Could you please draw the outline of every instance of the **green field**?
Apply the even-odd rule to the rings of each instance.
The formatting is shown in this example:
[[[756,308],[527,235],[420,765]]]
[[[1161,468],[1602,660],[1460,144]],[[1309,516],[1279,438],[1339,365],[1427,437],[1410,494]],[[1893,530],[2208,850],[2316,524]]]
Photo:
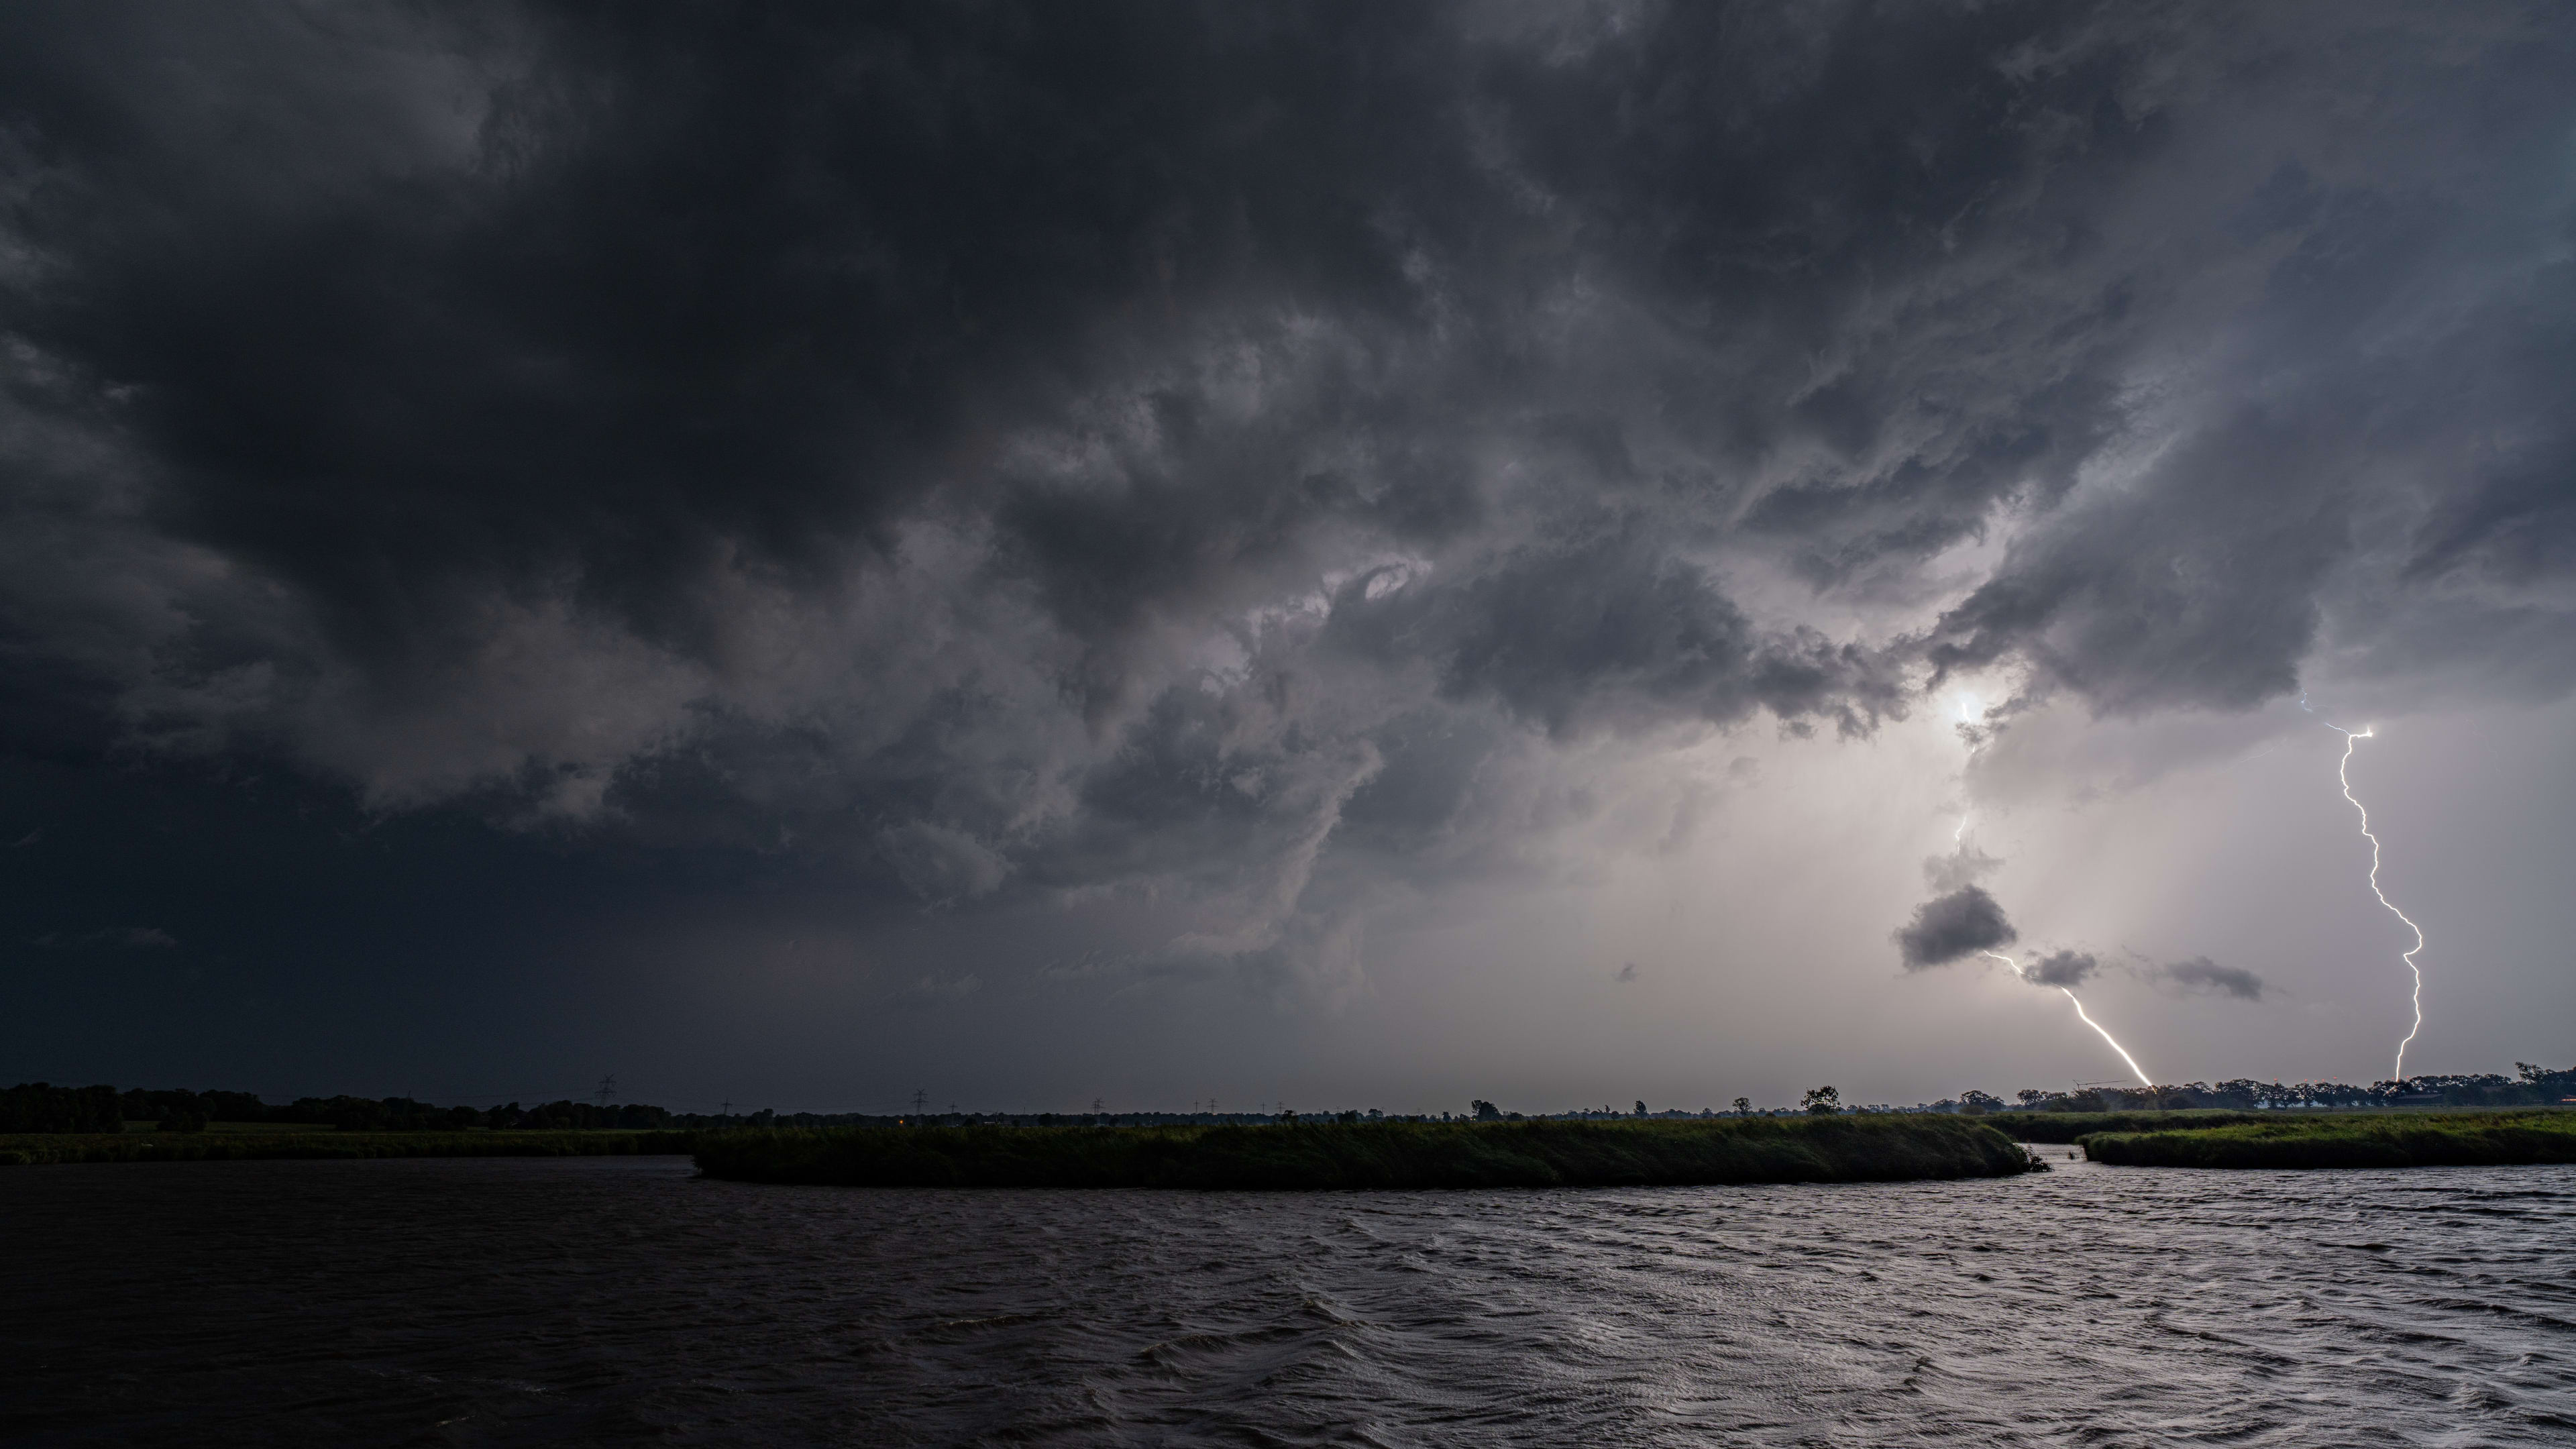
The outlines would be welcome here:
[[[2576,1113],[2547,1109],[2474,1112],[2402,1112],[2288,1117],[2264,1113],[2261,1120],[2135,1130],[2098,1130],[2076,1139],[2094,1161],[2122,1165],[2215,1168],[2365,1168],[2576,1163]]]
[[[698,1165],[710,1177],[765,1182],[861,1186],[1154,1187],[1255,1190],[1684,1185],[1779,1182],[1884,1181],[2002,1176],[2031,1170],[2030,1158],[2007,1138],[1970,1119],[1941,1116],[1847,1116],[1650,1122],[1538,1121],[1481,1124],[1409,1122],[1099,1128],[934,1127],[751,1131],[708,1136],[697,1148]]]
[[[169,1133],[130,1130],[122,1134],[0,1134],[0,1165],[212,1160],[680,1154],[693,1150],[698,1134],[684,1131],[593,1131],[349,1132],[307,1128],[295,1131],[260,1130],[256,1123],[252,1130]]]

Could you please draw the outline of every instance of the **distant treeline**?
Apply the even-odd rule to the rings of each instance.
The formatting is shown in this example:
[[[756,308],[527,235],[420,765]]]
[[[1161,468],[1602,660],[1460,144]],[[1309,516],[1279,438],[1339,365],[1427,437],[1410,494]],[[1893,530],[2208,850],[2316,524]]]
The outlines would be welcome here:
[[[333,1130],[300,1131],[286,1130],[206,1133],[130,1132],[119,1134],[0,1134],[0,1166],[95,1163],[246,1160],[678,1154],[692,1150],[701,1134],[687,1131],[451,1132],[346,1133]]]
[[[721,1125],[718,1118],[678,1115],[658,1106],[631,1104],[606,1107],[566,1100],[527,1106],[514,1102],[485,1110],[466,1106],[442,1107],[408,1098],[308,1097],[284,1104],[268,1104],[256,1095],[231,1091],[119,1090],[111,1086],[59,1087],[38,1081],[0,1090],[0,1133],[117,1133],[127,1121],[154,1123],[164,1132],[197,1131],[214,1122],[261,1123],[365,1132],[503,1130],[532,1131],[597,1130],[655,1130]]]
[[[2290,1084],[2243,1079],[2136,1088],[2095,1088],[2071,1093],[2023,1089],[2012,1103],[1978,1091],[1932,1105],[1933,1110],[1985,1113],[2009,1111],[2090,1113],[2147,1110],[2218,1109],[2375,1109],[2436,1106],[2466,1108],[2553,1105],[2576,1101],[2576,1068],[2553,1069],[2517,1062],[2518,1074],[2426,1075],[2362,1086],[2328,1081]]]
[[[897,1115],[857,1113],[686,1113],[641,1103],[606,1106],[566,1099],[532,1105],[440,1106],[406,1097],[307,1097],[276,1105],[242,1092],[59,1087],[37,1081],[0,1091],[0,1133],[116,1133],[129,1121],[155,1124],[161,1132],[195,1132],[214,1122],[261,1123],[355,1131],[626,1131],[930,1126],[1123,1127],[1251,1125],[1301,1121],[1347,1123],[1451,1121],[1449,1113],[1410,1115],[1354,1110],[1321,1113],[1113,1112],[1070,1113],[942,1112]],[[1865,1108],[1861,1111],[1964,1113],[1968,1115],[2296,1108],[2383,1109],[2405,1107],[2499,1108],[2576,1103],[2576,1068],[2553,1069],[2517,1062],[2518,1075],[2429,1075],[2362,1086],[2331,1082],[2234,1081],[2063,1092],[2025,1089],[2012,1102],[1978,1091],[1916,1108]],[[1823,1088],[1803,1108],[1757,1109],[1740,1097],[1729,1110],[1671,1111],[1579,1109],[1553,1114],[1507,1113],[1480,1099],[1458,1120],[1599,1120],[1628,1117],[1670,1120],[1839,1110],[1831,1088]]]
[[[119,1095],[113,1087],[66,1088],[40,1083],[20,1084],[0,1093],[0,1133],[112,1133],[121,1131],[123,1118]]]
[[[1082,1126],[1250,1125],[1300,1120],[1298,1113],[1108,1113],[941,1113],[914,1115],[758,1111],[728,1114],[685,1113],[639,1102],[608,1107],[565,1099],[526,1107],[516,1101],[487,1109],[464,1106],[443,1107],[409,1098],[309,1097],[272,1105],[254,1094],[226,1091],[118,1089],[111,1086],[63,1087],[37,1082],[0,1090],[0,1134],[117,1133],[126,1122],[154,1123],[163,1132],[197,1131],[212,1123],[263,1123],[365,1132],[505,1130],[509,1131],[766,1129],[940,1125],[1049,1127]],[[1427,1120],[1351,1110],[1305,1120]]]

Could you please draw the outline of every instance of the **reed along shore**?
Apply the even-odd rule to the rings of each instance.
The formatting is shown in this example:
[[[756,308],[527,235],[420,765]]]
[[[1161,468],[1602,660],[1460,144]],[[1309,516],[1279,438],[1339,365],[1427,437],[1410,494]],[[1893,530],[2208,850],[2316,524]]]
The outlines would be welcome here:
[[[708,1177],[756,1182],[897,1187],[1131,1187],[1270,1190],[1643,1186],[1948,1179],[2004,1176],[2033,1170],[2031,1157],[2005,1136],[1965,1117],[1908,1115],[1646,1121],[1404,1122],[1096,1128],[922,1127],[727,1132],[701,1138],[696,1161]]]
[[[2303,1169],[2576,1164],[2576,1112],[2545,1110],[2462,1113],[2413,1112],[2327,1117],[2305,1117],[2143,1131],[2096,1131],[2076,1139],[2093,1161],[2122,1165],[2236,1169],[2281,1168]]]
[[[129,1132],[122,1134],[0,1134],[0,1166],[149,1161],[516,1156],[606,1156],[689,1153],[699,1136],[691,1131],[355,1132],[326,1130],[313,1132]]]

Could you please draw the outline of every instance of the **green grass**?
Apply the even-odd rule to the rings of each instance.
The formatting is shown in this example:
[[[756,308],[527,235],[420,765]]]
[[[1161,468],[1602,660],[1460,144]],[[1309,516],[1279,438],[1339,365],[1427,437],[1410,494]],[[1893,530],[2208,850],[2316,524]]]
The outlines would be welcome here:
[[[692,1150],[698,1134],[682,1131],[387,1132],[379,1133],[308,1129],[300,1132],[209,1132],[185,1134],[131,1131],[121,1134],[0,1134],[0,1165],[260,1159],[681,1154]]]
[[[1723,1119],[1678,1122],[1362,1123],[1094,1128],[939,1127],[748,1131],[707,1135],[696,1148],[699,1167],[709,1177],[765,1182],[861,1186],[1140,1187],[1279,1190],[1672,1185],[1903,1180],[2001,1176],[2031,1170],[2026,1155],[2003,1135],[1963,1117],[1908,1116]]]
[[[2278,1121],[2281,1113],[2215,1109],[2185,1109],[2081,1113],[2069,1112],[1992,1112],[1977,1119],[2021,1142],[2073,1144],[2089,1134],[2197,1128]]]
[[[2178,1130],[2098,1131],[2079,1139],[2088,1156],[2099,1162],[2123,1165],[2240,1169],[2259,1168],[2363,1168],[2576,1163],[2576,1113],[2540,1109],[2449,1113],[2411,1112],[2285,1117],[2265,1114],[2264,1120]]]

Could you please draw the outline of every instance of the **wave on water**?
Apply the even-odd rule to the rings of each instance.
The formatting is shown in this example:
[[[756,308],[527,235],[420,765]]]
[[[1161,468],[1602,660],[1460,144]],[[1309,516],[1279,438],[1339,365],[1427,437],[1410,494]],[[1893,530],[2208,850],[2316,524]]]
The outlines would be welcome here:
[[[801,1189],[699,1181],[676,1159],[162,1164],[20,1170],[0,1178],[0,1232],[49,1251],[18,1257],[0,1293],[0,1437],[13,1442],[585,1442],[1521,1445],[2566,1444],[2576,1435],[2576,1168],[2229,1174],[2068,1164],[2039,1177],[1937,1184],[1305,1194]]]

